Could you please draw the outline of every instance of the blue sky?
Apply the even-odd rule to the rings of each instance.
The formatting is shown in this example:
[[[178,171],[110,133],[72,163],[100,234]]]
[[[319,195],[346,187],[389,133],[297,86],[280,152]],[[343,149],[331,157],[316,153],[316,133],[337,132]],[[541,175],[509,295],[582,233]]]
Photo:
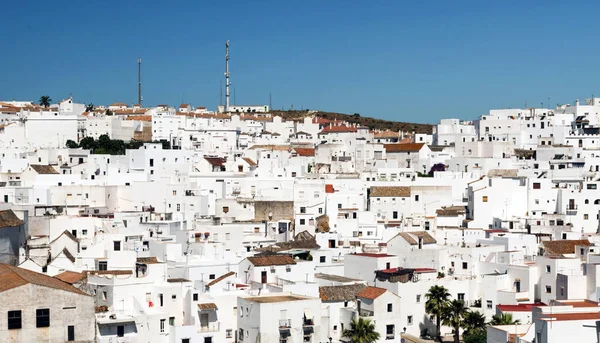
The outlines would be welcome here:
[[[231,40],[230,70],[238,104],[267,104],[272,93],[274,108],[305,108],[352,113],[395,120],[433,123],[444,117],[473,118],[493,108],[538,106],[542,103],[564,103],[591,96],[595,92],[600,95],[598,62],[599,53],[597,15],[600,11],[600,2],[508,1],[311,1],[137,1],[24,1],[4,3],[0,32],[4,48],[0,58],[0,99],[36,100],[45,93],[57,100],[73,95],[77,102],[104,104],[116,101],[135,103],[137,96],[137,57],[143,58],[143,92],[145,105],[189,103],[214,109],[219,102],[219,87],[224,71],[224,41]]]

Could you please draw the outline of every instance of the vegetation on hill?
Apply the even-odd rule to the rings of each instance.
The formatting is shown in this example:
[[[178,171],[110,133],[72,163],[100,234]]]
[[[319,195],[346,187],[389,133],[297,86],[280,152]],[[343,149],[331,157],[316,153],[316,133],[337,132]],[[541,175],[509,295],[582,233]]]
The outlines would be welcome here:
[[[67,140],[66,144],[67,148],[74,149],[81,148],[87,150],[91,150],[92,154],[124,155],[127,149],[138,149],[145,143],[138,141],[132,140],[129,142],[125,142],[122,140],[110,139],[108,135],[101,135],[97,141],[92,137],[85,137],[78,143],[72,140]],[[163,149],[171,149],[170,145],[168,141],[160,141],[163,145]]]
[[[365,126],[371,129],[382,130],[400,131],[432,134],[432,125],[428,124],[401,122],[385,120],[368,117],[364,117],[357,113],[351,114],[353,115],[332,112],[312,111],[306,110],[302,111],[294,110],[284,111],[272,110],[271,114],[280,116],[284,119],[298,119],[310,116],[316,116],[330,120],[339,120],[357,124],[361,126]]]

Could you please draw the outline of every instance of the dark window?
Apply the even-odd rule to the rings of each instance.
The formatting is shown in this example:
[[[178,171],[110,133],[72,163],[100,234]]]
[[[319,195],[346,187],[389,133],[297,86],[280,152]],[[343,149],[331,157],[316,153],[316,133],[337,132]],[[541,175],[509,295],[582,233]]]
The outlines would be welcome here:
[[[300,207],[300,212],[301,214],[305,214],[306,212],[306,207]]]
[[[387,303],[387,312],[392,312],[393,310],[393,304],[389,303],[388,305]]]
[[[541,188],[541,184],[539,183],[533,183],[533,189],[539,189]]]
[[[124,337],[124,327],[123,325],[119,325],[118,327],[117,325],[117,337]]]
[[[193,296],[193,301],[198,301],[198,293],[194,293]]]
[[[106,271],[107,269],[107,262],[105,261],[100,261],[102,262],[98,262],[98,270],[101,271]]]
[[[38,328],[45,327],[49,327],[50,325],[50,309],[37,309],[36,312],[36,327]]]
[[[121,242],[119,241],[114,241],[114,251],[120,251],[121,249],[120,250],[121,246]]]
[[[305,219],[300,219],[300,225],[305,225]]]
[[[14,329],[21,329],[22,327],[22,314],[20,310],[16,311],[8,311],[8,328],[9,330]]]
[[[215,274],[210,274],[209,277],[210,280],[214,280],[215,278]]]
[[[185,338],[181,340],[181,343],[190,343],[190,339],[189,338]]]
[[[462,265],[462,269],[468,269],[468,263],[467,262],[463,262]]]
[[[415,201],[419,201],[419,195],[415,195]]]
[[[67,329],[67,334],[68,336],[67,341],[75,341],[75,330],[74,326],[68,326]]]
[[[175,317],[169,317],[169,324],[170,326],[174,326],[175,324]]]
[[[393,219],[397,219],[398,217],[398,212],[397,211],[393,211]]]
[[[153,167],[154,165],[154,160],[152,159],[150,159],[149,162],[150,167]]]
[[[326,256],[320,256],[320,263],[325,263],[326,261]]]

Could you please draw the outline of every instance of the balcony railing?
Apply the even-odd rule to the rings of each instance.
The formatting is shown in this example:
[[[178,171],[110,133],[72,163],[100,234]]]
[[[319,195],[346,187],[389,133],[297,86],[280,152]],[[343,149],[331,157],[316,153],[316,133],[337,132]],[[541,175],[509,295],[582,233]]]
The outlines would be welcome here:
[[[282,328],[291,328],[291,320],[289,319],[280,319],[279,322],[279,327]]]
[[[387,333],[389,334],[386,334],[386,338],[387,340],[391,340],[395,338],[395,334],[391,333],[392,334]]]
[[[210,332],[216,332],[220,331],[220,322],[209,322],[208,325],[201,325],[199,330],[198,331],[199,333]]]

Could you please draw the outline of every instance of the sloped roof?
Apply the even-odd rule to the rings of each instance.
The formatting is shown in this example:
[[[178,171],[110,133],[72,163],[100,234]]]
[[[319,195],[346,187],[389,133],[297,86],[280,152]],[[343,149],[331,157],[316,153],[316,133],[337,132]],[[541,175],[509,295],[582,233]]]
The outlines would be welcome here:
[[[216,304],[214,303],[201,303],[203,304],[198,304],[198,308],[201,310],[216,310],[218,309]]]
[[[310,157],[315,156],[315,149],[313,148],[294,148],[294,152],[295,150],[298,156]]]
[[[373,197],[410,197],[411,193],[411,188],[403,186],[374,186],[370,188],[370,196]]]
[[[543,245],[547,255],[556,255],[575,254],[575,246],[591,246],[590,242],[586,239],[581,240],[562,240],[542,241],[542,245]]]
[[[34,164],[30,164],[30,167],[39,174],[59,174],[59,172],[50,165],[44,165]]]
[[[0,211],[0,228],[9,227],[14,227],[22,225],[24,222],[20,219],[17,216],[11,209],[7,210]]]
[[[264,255],[262,256],[258,256],[248,257],[249,262],[256,266],[267,266],[288,265],[295,265],[296,263],[291,256],[287,255]]]
[[[112,103],[108,106],[114,106],[112,107],[119,106],[126,106],[128,105],[122,102],[115,102],[113,103]]]
[[[166,280],[168,281],[166,282],[171,283],[176,283],[187,282],[191,282],[190,280],[182,278],[170,278]]]
[[[62,250],[62,254],[73,263],[75,263],[75,259],[73,255],[69,252],[67,248],[65,248]]]
[[[394,144],[384,144],[384,147],[387,153],[413,152],[417,152],[420,151],[425,144],[423,143],[396,143]]]
[[[204,159],[208,162],[213,166],[217,166],[219,167],[224,165],[224,162],[225,164],[227,160],[225,158],[217,157],[205,157]]]
[[[248,157],[244,157],[242,158],[248,165],[253,166],[257,166],[257,163],[255,161]]]
[[[6,291],[15,288],[28,284],[31,284],[84,295],[89,295],[67,283],[55,278],[28,270],[8,265],[9,264],[0,264],[0,292]]]
[[[153,257],[138,257],[136,261],[137,263],[144,264],[155,264],[162,263],[157,260],[157,257],[151,256]]]
[[[73,284],[83,280],[86,278],[86,274],[82,273],[74,272],[70,271],[66,271],[64,272],[54,276],[56,278],[60,280],[69,284]]]
[[[518,169],[493,169],[488,171],[487,176],[491,178],[494,177],[514,178],[518,176]]]
[[[395,131],[386,130],[386,131],[379,132],[375,132],[374,134],[374,138],[399,138],[399,133]]]
[[[205,286],[210,287],[222,281],[231,276],[235,275],[235,272],[231,271],[213,280]]]
[[[387,290],[382,288],[367,286],[369,287],[366,287],[357,294],[356,296],[361,298],[370,299],[375,299],[384,294]]]
[[[343,125],[330,125],[332,126],[328,126],[324,127],[320,134],[337,133],[350,133],[357,132],[357,131],[356,127]]]
[[[252,150],[256,150],[258,149],[276,151],[287,151],[291,148],[290,147],[289,145],[254,145],[248,149]]]
[[[319,295],[322,301],[350,301],[355,300],[356,296],[368,286],[361,284],[353,284],[351,285],[329,286],[325,286],[319,287]]]
[[[449,207],[444,207],[440,209],[436,210],[437,216],[456,216],[461,215],[466,213],[465,206],[451,206]]]
[[[423,241],[423,244],[434,244],[438,242],[427,232],[425,231],[416,231],[414,232],[405,232],[397,234],[405,240],[411,245],[418,245],[418,241],[421,237]]]
[[[316,242],[315,237],[305,230],[299,233],[295,236],[293,240],[284,242],[280,242],[273,245],[261,248],[256,248],[255,251],[263,251],[276,252],[289,250],[294,249],[319,249],[320,247]]]

